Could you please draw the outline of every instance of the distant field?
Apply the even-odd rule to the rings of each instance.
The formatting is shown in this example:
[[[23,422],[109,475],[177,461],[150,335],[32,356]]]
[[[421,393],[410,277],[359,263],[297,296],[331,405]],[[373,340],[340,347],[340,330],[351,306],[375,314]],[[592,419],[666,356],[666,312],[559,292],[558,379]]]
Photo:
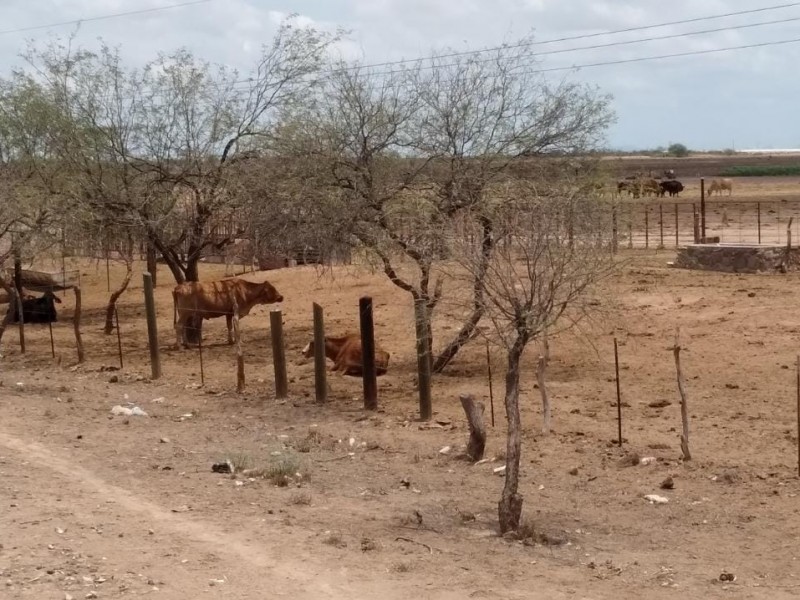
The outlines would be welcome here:
[[[667,157],[627,156],[605,157],[602,162],[617,176],[631,175],[642,172],[657,175],[668,169],[674,169],[677,179],[726,176],[800,176],[800,156],[793,154],[755,155],[728,155],[717,154],[713,155],[696,155],[683,158]]]
[[[785,176],[800,176],[800,164],[792,165],[748,165],[727,167],[720,172],[720,175],[731,177],[762,177]]]

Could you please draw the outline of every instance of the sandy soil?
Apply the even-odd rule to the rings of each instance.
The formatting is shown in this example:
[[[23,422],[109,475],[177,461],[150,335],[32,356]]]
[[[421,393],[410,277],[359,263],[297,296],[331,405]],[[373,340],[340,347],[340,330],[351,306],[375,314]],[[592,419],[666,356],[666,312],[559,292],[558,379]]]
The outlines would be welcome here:
[[[523,542],[496,536],[496,504],[504,480],[492,471],[503,463],[502,356],[494,350],[496,428],[491,428],[487,455],[499,459],[474,466],[458,458],[468,435],[456,394],[470,390],[489,404],[484,346],[472,345],[435,384],[435,425],[430,429],[416,421],[415,368],[410,302],[381,276],[345,267],[324,276],[307,267],[247,275],[272,281],[282,293],[291,393],[287,401],[274,400],[267,307],[260,307],[242,321],[248,380],[246,394],[235,394],[235,354],[225,342],[224,321],[206,322],[205,387],[200,388],[198,351],[173,351],[170,287],[166,270],[157,291],[164,378],[150,383],[140,278],[119,307],[125,368],[117,372],[117,337],[102,335],[102,306],[107,296],[105,265],[83,265],[85,365],[76,366],[71,326],[73,297],[67,292],[54,332],[56,359],[51,358],[47,327],[27,327],[27,355],[20,356],[13,329],[3,338],[0,387],[0,597],[27,599],[152,597],[157,598],[552,598],[795,598],[800,591],[799,515],[794,374],[799,326],[796,296],[800,275],[735,275],[668,269],[672,253],[621,253],[622,272],[606,285],[602,317],[581,332],[553,338],[549,379],[554,405],[554,434],[541,437],[539,397],[535,384],[536,347],[528,351],[523,379],[525,433],[522,489],[526,519],[537,535]],[[329,333],[357,330],[357,300],[367,293],[375,297],[377,341],[392,353],[389,374],[379,380],[381,410],[375,415],[361,410],[360,380],[329,375],[330,403],[319,407],[313,399],[313,366],[299,355],[311,334],[311,302],[323,304]],[[678,400],[671,346],[680,324],[691,413],[693,462],[680,461]],[[212,473],[210,465],[226,458],[266,469],[287,460],[304,475],[282,488],[267,480]],[[612,337],[620,339],[625,445],[616,447]],[[439,344],[453,331],[452,307],[444,306],[435,331]],[[130,402],[142,407],[149,417],[111,416],[111,407]],[[623,466],[632,454],[657,459],[650,465]],[[662,494],[669,504],[649,504],[645,494]],[[724,571],[737,576],[733,584],[718,581]],[[674,490],[659,489],[666,477],[674,478]],[[112,284],[122,273],[112,266]],[[219,272],[207,266],[204,279]]]

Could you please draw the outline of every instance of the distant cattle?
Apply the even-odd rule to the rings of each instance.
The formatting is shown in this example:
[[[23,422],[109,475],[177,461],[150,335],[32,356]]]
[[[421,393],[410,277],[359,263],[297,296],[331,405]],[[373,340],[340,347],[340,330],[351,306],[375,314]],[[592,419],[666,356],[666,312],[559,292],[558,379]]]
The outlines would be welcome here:
[[[676,177],[675,173],[673,169],[669,169],[664,171],[664,175],[667,179],[674,180]]]
[[[680,192],[684,190],[684,186],[680,181],[674,180],[668,180],[666,181],[661,181],[659,185],[661,189],[661,193],[662,197],[665,193],[668,193],[670,197],[678,196]]]
[[[33,298],[27,297],[22,300],[23,323],[51,323],[57,321],[56,303],[61,303],[61,300],[53,294],[53,292],[47,291],[43,296]],[[15,323],[19,322],[18,314],[15,310],[13,321]]]
[[[189,342],[198,343],[203,319],[226,317],[228,333],[228,343],[233,344],[232,326],[233,314],[233,302],[235,298],[240,318],[247,315],[255,305],[283,302],[283,296],[268,282],[256,283],[237,278],[231,278],[212,282],[188,282],[174,286],[173,295],[176,318],[175,324],[177,347],[188,347]],[[196,331],[197,338],[188,339],[186,328]]]
[[[339,371],[344,375],[361,376],[363,372],[363,363],[361,337],[357,334],[349,334],[339,337],[325,336],[325,356],[334,362],[333,371]],[[376,372],[378,376],[386,374],[390,357],[389,353],[376,346],[375,353]],[[313,340],[304,347],[302,353],[304,357],[309,358],[314,354]]]
[[[660,194],[661,190],[659,183],[656,179],[649,178],[639,180],[638,184],[639,190],[640,195],[645,196],[651,196],[649,195],[657,196]]]
[[[723,190],[727,190],[729,196],[732,195],[732,179],[715,179],[711,181],[707,189],[707,195],[711,196],[713,192],[717,192],[718,195],[721,195]]]

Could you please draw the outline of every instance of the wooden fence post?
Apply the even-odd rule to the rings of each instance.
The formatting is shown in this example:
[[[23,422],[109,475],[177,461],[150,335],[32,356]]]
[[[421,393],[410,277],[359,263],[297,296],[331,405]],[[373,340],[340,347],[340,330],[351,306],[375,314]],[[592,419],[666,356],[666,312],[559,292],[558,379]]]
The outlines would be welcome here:
[[[81,291],[79,286],[74,286],[75,300],[75,306],[73,322],[76,344],[78,360],[79,364],[85,362],[84,349],[80,330],[81,314]]]
[[[758,240],[758,244],[761,244],[761,206],[759,201],[757,204],[757,222]],[[740,221],[741,223],[741,218]]]
[[[680,245],[679,230],[679,207],[677,201],[674,205],[675,227],[675,243],[676,249]]]
[[[282,399],[288,397],[288,384],[286,362],[284,341],[282,323],[282,311],[277,309],[270,312],[270,325],[273,359],[275,382],[275,391],[277,399]]]
[[[659,248],[662,249],[664,248],[664,233],[663,210],[663,204],[659,202],[659,219],[660,237],[660,241]]]
[[[115,322],[117,333],[118,350],[119,358],[120,369],[124,369],[123,358],[123,354],[121,340],[121,335],[119,319],[117,307],[115,303],[114,310]]]
[[[681,348],[679,334],[679,330],[677,331],[675,345],[673,349],[676,367],[678,387],[681,398],[681,417],[682,423],[681,448],[684,461],[692,460],[691,454],[689,448],[689,422],[687,400],[685,385],[680,362],[680,354]]]
[[[242,349],[239,322],[239,309],[235,296],[232,292],[230,296],[233,309],[232,322],[237,360],[237,393],[244,393],[245,385],[245,374],[244,361]]]
[[[374,324],[373,317],[373,302],[371,297],[362,297],[359,301],[359,306],[362,352],[362,369],[364,404],[364,410],[378,410],[377,386],[377,378],[375,360]]]
[[[314,302],[313,307],[314,341],[315,388],[316,402],[321,403],[327,402],[327,394],[326,367],[324,320],[324,312],[322,307]]]
[[[612,205],[612,252],[616,253],[618,249],[618,228],[617,209],[617,205],[615,201]]]
[[[148,342],[150,354],[151,370],[151,378],[155,380],[161,377],[160,351],[158,344],[158,338],[157,323],[153,287],[153,277],[148,271],[143,274],[143,283],[148,334]]]
[[[645,205],[645,248],[649,250],[649,206]]]
[[[618,443],[621,448],[623,443],[622,430],[622,417],[621,394],[619,371],[618,343],[615,336],[614,341],[615,376],[617,403],[618,431]]]
[[[700,230],[703,241],[705,241],[706,235],[706,210],[705,189],[704,178],[700,178],[701,190],[701,199],[700,206],[701,216],[700,214],[701,223]]]

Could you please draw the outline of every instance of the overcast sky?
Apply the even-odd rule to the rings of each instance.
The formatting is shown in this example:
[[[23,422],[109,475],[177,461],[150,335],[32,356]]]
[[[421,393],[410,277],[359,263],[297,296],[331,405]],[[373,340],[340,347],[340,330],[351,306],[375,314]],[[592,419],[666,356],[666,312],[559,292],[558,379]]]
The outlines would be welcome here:
[[[262,43],[268,42],[281,18],[289,12],[298,12],[306,21],[324,29],[346,28],[351,32],[338,49],[345,57],[374,62],[422,56],[435,48],[451,47],[460,50],[473,50],[514,40],[533,31],[537,42],[786,4],[784,0],[599,0],[211,0],[202,4],[139,15],[82,23],[78,33],[79,43],[94,48],[98,37],[120,47],[131,64],[141,65],[160,52],[186,47],[201,57],[248,71]],[[552,78],[570,78],[594,84],[612,95],[618,121],[608,133],[608,146],[621,149],[650,148],[679,141],[694,149],[800,147],[800,42],[712,54],[554,72]],[[544,69],[800,38],[800,2],[795,6],[745,15],[536,46],[531,50],[539,52],[779,20],[787,22],[649,42],[540,56]],[[69,35],[74,25],[15,33],[10,30],[179,3],[183,0],[0,0],[0,74],[22,63],[18,56],[28,40],[45,41],[52,35]]]

